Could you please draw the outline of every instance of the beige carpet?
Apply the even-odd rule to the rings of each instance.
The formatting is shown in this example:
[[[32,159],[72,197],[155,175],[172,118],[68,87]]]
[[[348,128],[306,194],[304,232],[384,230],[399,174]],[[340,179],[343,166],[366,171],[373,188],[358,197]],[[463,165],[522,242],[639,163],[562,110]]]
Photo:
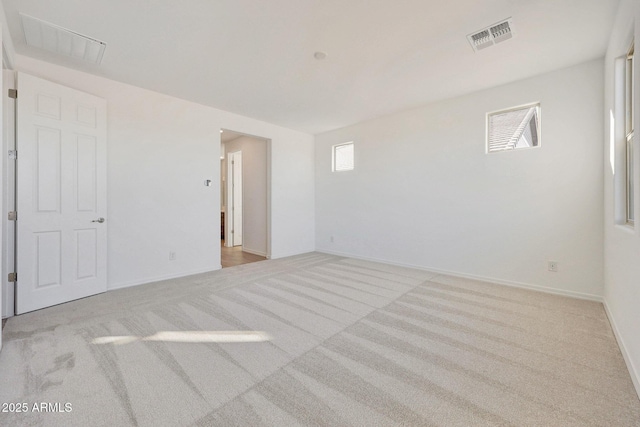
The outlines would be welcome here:
[[[278,260],[258,262],[206,274],[116,291],[9,319],[4,332],[4,347],[0,355],[0,403],[26,403],[27,413],[0,412],[0,425],[111,426],[297,426],[640,426],[640,404],[601,304],[386,265],[314,253]]]

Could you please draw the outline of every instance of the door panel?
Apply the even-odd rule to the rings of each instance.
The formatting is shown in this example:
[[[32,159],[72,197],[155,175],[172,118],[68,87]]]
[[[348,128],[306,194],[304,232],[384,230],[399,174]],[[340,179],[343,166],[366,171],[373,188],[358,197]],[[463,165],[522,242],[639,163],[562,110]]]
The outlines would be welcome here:
[[[18,280],[17,285],[17,313],[22,313],[106,291],[106,267],[107,223],[95,222],[98,218],[106,216],[106,103],[104,99],[19,72],[18,77],[18,102],[17,129],[18,133],[17,210],[19,216],[17,250]]]
[[[41,213],[50,212],[60,212],[60,196],[61,190],[60,186],[61,134],[58,129],[36,128],[36,151],[35,155],[37,183],[35,188],[37,200],[36,211]]]
[[[76,105],[76,122],[79,124],[94,128],[96,127],[97,121],[96,117],[97,113],[95,106],[80,105]]]
[[[77,210],[83,212],[96,212],[97,188],[97,145],[96,138],[92,136],[77,135],[77,144],[78,170],[75,178],[75,182],[77,190]]]
[[[75,253],[77,270],[76,270],[75,281],[97,278],[97,249],[98,241],[97,234],[95,229],[86,229],[84,230],[76,230],[75,233],[76,249]]]
[[[61,120],[61,98],[57,96],[52,96],[47,94],[41,93],[36,93],[36,113],[38,116],[50,118],[57,120]]]
[[[233,218],[233,246],[239,246],[243,244],[243,202],[242,159],[242,152],[241,151],[233,153],[233,204],[232,208]]]
[[[34,233],[35,243],[35,265],[37,269],[37,273],[35,283],[37,289],[40,289],[55,286],[60,286],[61,282],[61,267],[62,261],[61,244],[62,242],[61,231],[51,231],[47,232],[40,232]]]

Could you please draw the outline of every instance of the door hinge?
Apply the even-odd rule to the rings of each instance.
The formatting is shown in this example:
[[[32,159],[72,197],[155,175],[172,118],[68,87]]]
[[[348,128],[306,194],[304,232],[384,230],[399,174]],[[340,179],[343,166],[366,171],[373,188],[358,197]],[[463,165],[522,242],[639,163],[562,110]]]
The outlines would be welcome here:
[[[17,282],[17,273],[13,272],[8,274],[8,282],[15,283],[13,282]]]
[[[15,211],[9,211],[8,214],[8,220],[12,221],[16,221],[17,219],[17,212]]]
[[[16,89],[8,89],[8,95],[10,98],[17,99],[18,93]]]
[[[15,150],[9,150],[8,155],[10,160],[16,160],[17,158],[17,151]]]

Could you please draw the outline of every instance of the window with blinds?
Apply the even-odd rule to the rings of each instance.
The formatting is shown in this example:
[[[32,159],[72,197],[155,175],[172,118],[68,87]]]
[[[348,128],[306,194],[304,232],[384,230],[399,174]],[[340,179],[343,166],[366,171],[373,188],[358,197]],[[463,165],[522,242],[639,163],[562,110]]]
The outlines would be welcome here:
[[[332,146],[332,169],[334,172],[345,171],[349,171],[354,169],[354,142],[346,142],[348,143],[339,144]]]
[[[626,223],[630,225],[634,225],[634,219],[635,215],[634,210],[634,156],[633,151],[634,129],[634,59],[634,46],[632,46],[627,54],[625,76],[625,119],[626,153]]]
[[[496,152],[501,151],[535,147],[540,146],[540,103],[503,110],[487,114],[487,152]]]

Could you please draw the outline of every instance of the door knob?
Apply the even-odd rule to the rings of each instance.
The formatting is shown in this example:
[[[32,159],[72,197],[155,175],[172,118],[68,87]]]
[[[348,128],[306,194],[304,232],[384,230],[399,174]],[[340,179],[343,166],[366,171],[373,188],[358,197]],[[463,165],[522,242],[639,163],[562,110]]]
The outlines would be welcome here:
[[[101,218],[96,219],[98,220],[93,220],[90,222],[94,223],[96,222],[99,223],[104,223],[105,221],[105,219],[101,217]]]

